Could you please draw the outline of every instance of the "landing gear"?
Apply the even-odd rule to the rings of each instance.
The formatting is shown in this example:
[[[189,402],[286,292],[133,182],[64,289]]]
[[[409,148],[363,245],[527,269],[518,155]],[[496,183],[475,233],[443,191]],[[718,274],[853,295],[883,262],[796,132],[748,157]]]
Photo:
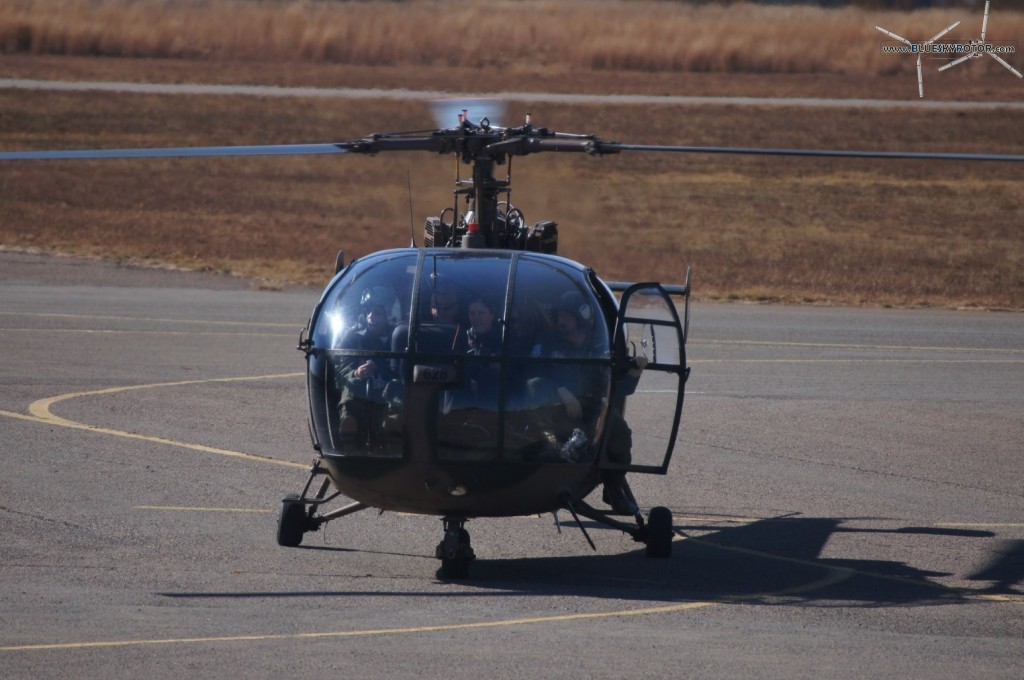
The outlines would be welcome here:
[[[469,533],[464,527],[467,518],[461,517],[444,517],[442,521],[444,526],[444,537],[437,547],[435,555],[441,562],[440,577],[447,579],[467,579],[470,564],[476,556],[471,547]]]
[[[334,519],[365,509],[366,505],[359,502],[353,502],[327,513],[316,515],[316,511],[321,506],[340,496],[339,492],[326,496],[332,482],[318,459],[312,466],[309,478],[301,494],[289,494],[281,501],[276,538],[279,545],[286,547],[295,547],[299,546],[305,533],[318,530],[320,526]],[[313,481],[318,476],[324,477],[315,495],[311,497],[307,496]]]
[[[638,509],[635,514],[635,523],[631,524],[617,519],[607,512],[595,509],[582,500],[573,501],[570,496],[566,495],[562,497],[562,506],[570,512],[590,545],[596,551],[596,547],[579,518],[580,515],[605,525],[622,531],[632,536],[634,540],[645,544],[646,548],[645,553],[648,558],[666,558],[671,556],[672,544],[675,535],[672,512],[667,508],[660,506],[652,508],[645,523],[642,513]]]

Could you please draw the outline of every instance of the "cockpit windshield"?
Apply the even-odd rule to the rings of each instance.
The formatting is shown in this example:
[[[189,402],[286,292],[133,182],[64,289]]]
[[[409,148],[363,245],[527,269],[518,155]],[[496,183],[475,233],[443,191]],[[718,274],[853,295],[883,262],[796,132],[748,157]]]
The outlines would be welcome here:
[[[611,383],[611,360],[608,319],[591,287],[586,269],[567,260],[528,252],[411,249],[382,252],[352,263],[326,292],[312,319],[309,376],[312,414],[318,440],[325,454],[405,458],[413,446],[438,460],[464,461],[589,462],[596,456]]]

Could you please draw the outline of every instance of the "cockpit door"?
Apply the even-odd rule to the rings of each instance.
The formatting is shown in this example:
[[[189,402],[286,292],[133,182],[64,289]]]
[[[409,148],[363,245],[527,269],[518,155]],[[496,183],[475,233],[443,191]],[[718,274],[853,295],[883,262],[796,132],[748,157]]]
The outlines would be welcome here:
[[[612,401],[607,428],[607,442],[602,459],[602,468],[660,474],[667,472],[679,426],[685,385],[689,370],[686,366],[684,325],[668,292],[659,283],[639,283],[628,287],[622,293],[614,343],[616,359],[645,356],[649,363],[638,379],[622,372],[612,392]],[[684,319],[688,317],[689,285],[680,291],[685,294]],[[630,430],[622,428],[623,417]]]

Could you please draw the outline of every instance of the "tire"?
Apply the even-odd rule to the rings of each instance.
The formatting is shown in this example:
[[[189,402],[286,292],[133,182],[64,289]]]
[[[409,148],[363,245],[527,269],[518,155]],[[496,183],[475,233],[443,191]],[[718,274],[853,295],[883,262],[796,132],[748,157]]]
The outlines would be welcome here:
[[[443,579],[454,580],[461,580],[469,578],[469,569],[471,560],[461,557],[442,560],[442,564],[440,574]]]
[[[650,512],[646,529],[646,556],[654,558],[667,558],[671,556],[674,531],[672,523],[673,519],[671,511],[665,507],[660,506],[652,508]]]
[[[439,574],[441,578],[448,580],[461,580],[469,577],[470,564],[476,558],[471,546],[470,535],[465,528],[458,529],[457,541],[455,545],[446,545],[444,540],[438,547],[437,554],[442,562]],[[450,541],[456,537],[446,532],[445,540]],[[453,549],[449,553],[449,547]]]
[[[292,494],[282,500],[279,512],[277,532],[277,544],[286,547],[297,547],[301,542],[306,527],[307,519],[305,504],[299,501],[298,495]]]

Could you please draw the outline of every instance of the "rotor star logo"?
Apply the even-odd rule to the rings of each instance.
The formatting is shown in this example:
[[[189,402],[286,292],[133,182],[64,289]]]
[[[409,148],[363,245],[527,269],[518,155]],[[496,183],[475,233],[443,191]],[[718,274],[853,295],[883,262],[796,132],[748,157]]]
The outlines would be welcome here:
[[[876,25],[876,29],[905,44],[910,47],[911,53],[917,53],[917,58],[916,64],[917,70],[919,97],[923,98],[922,54],[925,52],[925,48],[931,45],[938,39],[959,25],[961,21],[957,21],[938,33],[926,42],[917,44],[913,43],[907,39]]]
[[[939,39],[957,27],[961,22],[957,21],[944,29],[925,42],[915,43],[876,24],[876,29],[903,44],[900,45],[883,45],[882,50],[887,53],[916,54],[916,62],[919,97],[924,98],[922,58],[925,54],[940,55],[933,58],[952,55],[959,57],[939,67],[938,71],[944,71],[971,59],[987,55],[995,60],[1019,78],[1024,78],[1024,75],[999,55],[1017,53],[1016,44],[995,44],[986,40],[990,1],[986,0],[981,30],[980,40],[971,40],[967,43],[937,43]]]
[[[986,34],[989,11],[989,2],[986,0],[981,31],[980,40],[971,40],[969,44],[970,49],[967,54],[949,63],[942,66],[938,69],[940,72],[953,67],[970,59],[977,58],[987,55],[995,60],[1019,78],[1024,78],[1021,72],[1016,69],[997,54],[999,50],[997,46],[991,44],[986,42]]]

